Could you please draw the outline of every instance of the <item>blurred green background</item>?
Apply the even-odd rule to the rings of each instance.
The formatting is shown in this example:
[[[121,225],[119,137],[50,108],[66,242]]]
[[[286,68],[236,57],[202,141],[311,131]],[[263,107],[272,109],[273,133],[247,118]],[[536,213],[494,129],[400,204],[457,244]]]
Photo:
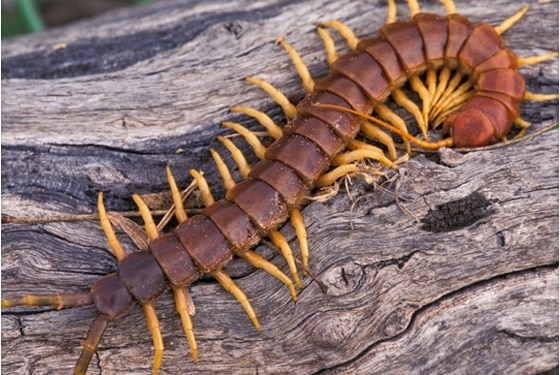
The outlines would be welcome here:
[[[2,39],[9,38],[18,35],[29,33],[40,32],[48,28],[73,22],[82,19],[87,18],[122,7],[149,2],[151,0],[2,0],[1,7],[2,22],[1,35]]]

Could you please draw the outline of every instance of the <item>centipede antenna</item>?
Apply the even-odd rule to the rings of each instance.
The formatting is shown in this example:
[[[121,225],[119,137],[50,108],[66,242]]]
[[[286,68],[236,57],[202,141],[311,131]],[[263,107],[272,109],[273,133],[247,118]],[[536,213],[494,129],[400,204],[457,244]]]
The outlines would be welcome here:
[[[247,77],[246,81],[256,85],[262,89],[269,94],[278,105],[282,108],[287,119],[290,120],[294,119],[296,117],[297,113],[296,107],[289,101],[285,95],[273,86],[266,81],[251,77]]]
[[[245,127],[238,123],[230,122],[223,122],[222,125],[231,129],[240,134],[254,150],[255,154],[260,160],[264,160],[264,155],[266,151],[266,147],[262,143],[255,134]]]
[[[408,132],[406,125],[403,119],[399,116],[387,106],[384,104],[378,104],[375,108],[375,112],[384,120],[390,123],[403,131]],[[392,144],[394,150],[388,149],[390,157],[394,160],[396,159],[396,150]],[[404,140],[404,144],[406,149],[407,154],[411,154],[410,143],[406,140]],[[361,124],[365,125],[366,123]]]
[[[103,201],[103,192],[99,192],[98,197],[98,210],[100,218],[100,224],[107,238],[109,247],[112,250],[118,261],[120,261],[125,257],[125,253],[123,248],[120,242],[117,238],[115,234],[114,230],[108,218]]]
[[[221,270],[216,271],[212,272],[212,276],[220,283],[223,288],[233,294],[234,296],[242,306],[258,331],[262,330],[261,326],[248,299],[245,294],[226,273]]]
[[[527,5],[511,16],[505,20],[499,25],[495,27],[494,28],[497,34],[500,35],[504,32],[508,30],[510,28],[516,23],[526,14],[530,7]]]
[[[170,167],[167,164],[166,168],[166,172],[168,181],[171,191],[172,197],[175,207],[175,215],[177,219],[180,223],[187,220],[187,214],[185,210],[182,197],[175,180]]]
[[[303,87],[306,93],[312,93],[315,83],[310,73],[308,68],[297,51],[288,43],[285,40],[285,36],[280,36],[276,41],[289,55],[293,63],[297,73],[302,81]]]
[[[82,342],[83,348],[75,366],[74,371],[74,375],[85,375],[90,362],[92,357],[96,350],[99,342],[101,338],[107,327],[109,321],[107,316],[100,314],[95,320],[92,325],[88,333],[86,340]]]
[[[363,134],[367,137],[380,143],[386,146],[389,154],[390,159],[395,160],[397,159],[397,154],[394,142],[392,138],[385,132],[383,130],[371,125],[364,121],[360,125],[360,129]],[[385,164],[390,166],[393,165],[392,162],[388,161],[386,157],[383,154],[383,160],[378,160]]]
[[[436,142],[423,141],[389,124],[374,117],[349,108],[335,105],[327,104],[315,104],[316,106],[328,108],[335,109],[353,114],[360,117],[377,124],[393,132],[415,144],[425,149],[430,150],[436,150],[443,147],[451,147],[453,144],[453,140],[450,138],[446,138]]]

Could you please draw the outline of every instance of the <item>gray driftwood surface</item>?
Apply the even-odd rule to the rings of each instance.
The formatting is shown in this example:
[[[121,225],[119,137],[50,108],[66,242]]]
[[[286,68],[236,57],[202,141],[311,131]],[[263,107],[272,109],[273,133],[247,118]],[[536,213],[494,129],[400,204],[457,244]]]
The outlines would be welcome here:
[[[558,364],[558,131],[554,130],[516,143],[468,153],[446,150],[430,154],[417,154],[400,166],[398,179],[380,189],[357,178],[349,189],[324,203],[311,203],[303,211],[310,239],[311,267],[328,289],[325,294],[308,276],[295,304],[285,287],[269,275],[235,259],[227,269],[249,297],[264,329],[257,333],[239,304],[213,280],[205,279],[190,287],[198,311],[193,319],[200,352],[199,363],[194,365],[169,293],[156,302],[166,347],[161,374],[532,374],[553,373]],[[190,183],[189,168],[203,169],[219,197],[223,193],[207,148],[220,148],[214,136],[227,133],[219,122],[236,119],[257,130],[255,121],[227,112],[232,105],[248,105],[263,110],[282,123],[281,112],[265,94],[242,80],[251,75],[270,81],[297,101],[304,93],[288,57],[273,41],[284,33],[302,54],[316,78],[328,72],[322,45],[312,22],[336,18],[347,22],[361,36],[371,35],[385,22],[385,1],[269,1],[191,1],[161,2],[116,13],[42,34],[2,42],[2,214],[20,217],[94,213],[97,193],[104,190],[109,211],[134,210],[129,194],[167,191],[164,166],[170,164],[183,187]],[[2,224],[2,296],[27,293],[52,293],[85,290],[99,277],[115,270],[115,262],[97,221],[84,220],[71,222],[9,223]],[[70,374],[96,311],[88,307],[69,310],[22,308],[2,312],[2,370],[7,374]],[[152,365],[152,340],[139,307],[108,328],[87,374],[150,374]],[[532,8],[526,17],[503,37],[521,57],[558,50],[558,2],[528,1]],[[520,8],[519,2],[503,1],[460,1],[457,9],[472,20],[497,24]],[[558,92],[558,61],[521,68],[531,92]],[[538,130],[558,120],[558,102],[523,103],[523,116]],[[274,251],[261,244],[256,250],[286,270],[285,263]],[[442,13],[442,5],[435,1],[421,3],[426,11]],[[299,254],[291,226],[281,228]],[[402,17],[407,5],[398,5]]]

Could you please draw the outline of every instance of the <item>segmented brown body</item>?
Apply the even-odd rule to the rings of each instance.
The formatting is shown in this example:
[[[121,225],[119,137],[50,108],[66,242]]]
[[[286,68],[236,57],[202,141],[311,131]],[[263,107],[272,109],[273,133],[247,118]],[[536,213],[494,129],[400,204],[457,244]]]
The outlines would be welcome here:
[[[476,80],[476,93],[463,108],[445,122],[446,129],[452,133],[455,145],[462,147],[475,147],[495,142],[508,133],[512,119],[519,116],[519,104],[525,91],[524,79],[516,70],[516,55],[506,48],[494,28],[484,23],[474,26],[466,18],[456,14],[445,17],[433,14],[419,13],[410,21],[392,23],[383,27],[377,37],[361,40],[356,50],[342,56],[335,62],[329,75],[315,85],[315,91],[303,99],[297,107],[299,115],[285,127],[284,134],[268,148],[264,159],[251,170],[249,177],[230,190],[225,198],[206,208],[203,214],[195,216],[180,224],[173,232],[155,239],[150,245],[150,252],[132,253],[120,263],[118,275],[108,275],[93,286],[94,303],[100,311],[113,319],[118,319],[132,307],[133,301],[127,292],[140,302],[153,301],[167,289],[167,284],[183,287],[196,281],[199,275],[222,267],[236,254],[242,253],[255,245],[271,230],[277,228],[286,221],[290,209],[299,207],[317,179],[326,171],[330,162],[358,132],[360,119],[349,113],[318,107],[314,104],[334,104],[369,113],[377,103],[384,102],[393,90],[405,84],[410,75],[417,75],[427,69],[445,66],[466,71]]]
[[[185,287],[196,281],[200,275],[222,268],[236,254],[241,254],[256,245],[262,237],[285,222],[291,209],[299,208],[319,177],[325,173],[334,157],[342,152],[359,131],[361,118],[353,114],[333,109],[320,108],[317,104],[331,104],[369,113],[396,89],[404,85],[410,76],[418,75],[430,68],[438,69],[444,66],[467,73],[475,83],[475,93],[461,109],[447,119],[443,128],[452,134],[454,145],[460,147],[476,147],[496,142],[509,132],[512,120],[519,116],[519,104],[525,94],[525,82],[517,70],[517,56],[506,47],[494,28],[486,24],[474,25],[464,17],[454,14],[447,16],[419,13],[411,20],[384,25],[377,37],[362,40],[355,50],[340,57],[333,65],[330,74],[315,85],[314,90],[297,105],[297,117],[288,123],[283,133],[266,151],[265,159],[252,168],[248,178],[229,190],[225,198],[207,207],[202,214],[189,218],[169,233],[158,237],[149,244],[150,251],[130,253],[119,264],[117,273],[105,276],[94,284],[91,290],[94,305],[109,320],[116,320],[128,313],[136,302],[145,303],[154,300],[171,287]]]

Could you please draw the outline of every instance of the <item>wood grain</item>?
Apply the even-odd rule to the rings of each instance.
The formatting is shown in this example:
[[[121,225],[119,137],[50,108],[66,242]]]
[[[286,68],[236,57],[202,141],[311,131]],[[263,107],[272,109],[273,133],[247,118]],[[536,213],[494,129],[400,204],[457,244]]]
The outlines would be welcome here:
[[[213,280],[202,280],[190,288],[198,310],[193,319],[200,352],[199,364],[192,364],[189,349],[169,294],[156,303],[166,346],[161,374],[286,374],[465,374],[540,374],[558,367],[558,131],[554,130],[519,142],[467,153],[450,150],[417,155],[400,165],[399,173],[380,185],[372,185],[359,178],[326,203],[313,202],[303,210],[310,238],[311,267],[328,289],[325,294],[308,276],[295,304],[284,285],[236,259],[226,269],[246,292],[263,326],[263,333],[256,332],[239,304]],[[166,191],[164,165],[170,164],[183,187],[190,183],[188,168],[203,169],[218,197],[223,193],[207,148],[219,148],[214,136],[228,133],[218,124],[232,118],[258,130],[256,122],[227,112],[232,105],[251,105],[282,121],[281,111],[263,93],[242,80],[251,75],[270,81],[296,101],[304,95],[287,55],[273,41],[282,34],[299,50],[316,78],[327,73],[324,51],[311,23],[335,18],[345,21],[361,36],[371,35],[385,22],[385,1],[357,2],[314,0],[304,2],[267,0],[259,2],[192,1],[164,2],[118,12],[39,35],[26,36],[2,43],[2,214],[19,216],[95,213],[96,192],[104,190],[109,211],[134,210],[129,194]],[[87,289],[96,279],[116,268],[97,221],[2,224],[2,296],[30,293],[52,293]],[[66,310],[20,308],[2,312],[2,369],[9,374],[70,374],[95,313],[93,308]],[[151,374],[152,341],[139,307],[128,316],[110,325],[87,374]],[[522,57],[558,50],[558,2],[532,2],[529,14],[504,36],[506,43]],[[471,0],[458,3],[458,11],[474,21],[498,24],[521,6],[504,0],[488,2]],[[532,92],[558,92],[558,63],[550,61],[521,69]],[[523,117],[537,130],[558,121],[558,102],[523,103]],[[284,261],[272,250],[261,244],[256,250],[286,270]],[[425,11],[443,13],[439,2],[421,2]],[[288,225],[281,229],[297,250],[293,229]],[[406,4],[398,4],[401,15],[406,14]],[[51,48],[65,42],[64,50]]]

